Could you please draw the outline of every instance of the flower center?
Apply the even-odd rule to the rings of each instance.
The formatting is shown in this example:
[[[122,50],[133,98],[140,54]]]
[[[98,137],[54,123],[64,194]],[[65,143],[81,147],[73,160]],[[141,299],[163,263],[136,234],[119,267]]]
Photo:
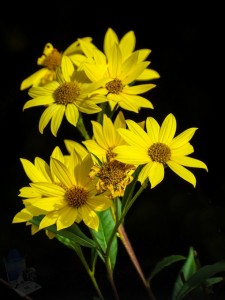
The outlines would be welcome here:
[[[98,175],[101,180],[103,181],[105,186],[113,185],[114,186],[118,185],[124,178],[127,170],[127,165],[123,163],[113,160],[113,161],[105,163],[102,165]]]
[[[80,95],[80,89],[77,83],[75,82],[65,82],[67,83],[63,83],[55,90],[54,95],[55,102],[59,104],[67,105],[67,104],[75,102],[77,97]]]
[[[124,86],[121,81],[122,80],[116,79],[113,80],[107,83],[105,87],[106,87],[106,88],[109,92],[110,93],[118,94],[122,92]]]
[[[77,208],[78,208],[86,204],[87,202],[88,195],[88,191],[83,188],[74,186],[66,191],[65,196],[66,200],[70,206]]]
[[[167,164],[166,163],[171,157],[171,151],[169,147],[166,144],[162,143],[154,143],[148,150],[148,154],[151,158],[154,161],[159,162],[163,164]]]
[[[44,59],[43,66],[47,67],[50,70],[54,70],[58,67],[59,67],[61,63],[62,55],[58,50],[54,48],[50,54]]]

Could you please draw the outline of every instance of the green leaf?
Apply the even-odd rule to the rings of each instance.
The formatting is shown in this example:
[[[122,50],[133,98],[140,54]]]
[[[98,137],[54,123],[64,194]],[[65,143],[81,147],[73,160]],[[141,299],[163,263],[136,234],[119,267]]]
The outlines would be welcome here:
[[[39,215],[41,216],[36,216],[31,219],[33,220],[30,220],[31,223],[37,226],[39,226],[39,225],[41,221],[44,217],[44,215]]]
[[[108,243],[110,239],[112,232],[115,226],[115,222],[112,216],[111,210],[110,208],[104,211],[98,212],[99,220],[99,227],[98,231],[92,230],[91,228],[91,232],[95,239],[96,240],[103,251],[105,254],[107,247]],[[116,234],[112,241],[109,253],[109,257],[112,271],[114,269],[116,261],[118,248],[117,238]],[[100,252],[99,251],[99,255],[104,262],[105,262],[105,258],[102,256]]]
[[[70,227],[69,228],[58,231],[56,231],[57,234],[65,237],[72,241],[77,243],[82,246],[86,247],[93,248],[97,247],[97,245],[94,240],[93,240],[88,237],[82,232],[78,226],[78,225],[75,224]]]
[[[224,280],[224,277],[212,277],[214,278],[210,278],[206,280],[206,286],[209,287]]]
[[[207,281],[208,278],[218,273],[223,272],[225,271],[225,261],[220,261],[214,264],[201,267],[198,271],[189,278],[183,285],[176,297],[175,300],[180,300],[184,298],[184,297],[195,289],[205,284],[207,287],[207,283],[209,283],[214,284],[218,282],[218,277],[213,281]]]
[[[179,255],[172,255],[167,257],[166,257],[162,259],[162,260],[158,262],[148,278],[148,280],[149,282],[152,278],[166,267],[170,266],[172,264],[181,260],[187,259],[186,258],[186,257]]]
[[[68,247],[70,246],[69,244],[73,242],[77,243],[82,246],[91,248],[97,246],[95,242],[90,238],[88,237],[82,232],[77,224],[74,224],[68,228],[57,231],[56,226],[54,225],[47,227],[46,226],[46,230],[48,230],[56,234],[57,236],[66,238],[64,240],[62,238],[57,240],[61,241],[63,240],[63,244],[67,245]],[[30,221],[34,224],[38,226],[43,217],[44,216],[40,216],[36,217],[32,217],[34,218]]]
[[[80,258],[81,253],[82,253],[80,245],[74,241],[71,240],[63,236],[57,234],[56,236],[57,240],[63,244],[67,247],[74,250],[78,255]]]
[[[91,251],[91,268],[94,275],[95,271],[95,270],[98,257],[99,257],[98,248],[92,248]]]
[[[189,249],[189,253],[187,258],[178,275],[177,279],[176,279],[172,295],[172,300],[176,300],[178,294],[182,288],[184,284],[190,277],[192,275],[196,272],[197,268],[196,262],[195,260],[196,254],[192,246]]]

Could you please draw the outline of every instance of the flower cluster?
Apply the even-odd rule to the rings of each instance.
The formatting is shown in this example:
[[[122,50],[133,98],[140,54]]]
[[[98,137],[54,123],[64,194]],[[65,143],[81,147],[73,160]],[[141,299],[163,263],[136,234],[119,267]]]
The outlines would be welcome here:
[[[129,31],[120,39],[111,27],[105,33],[103,51],[95,45],[91,37],[79,38],[61,53],[51,43],[47,43],[37,63],[41,68],[21,83],[21,90],[28,90],[28,94],[31,98],[24,105],[23,110],[42,105],[43,111],[39,121],[39,130],[42,135],[48,124],[52,133],[56,137],[64,118],[82,134],[82,141],[64,140],[68,153],[63,154],[58,146],[52,151],[49,162],[45,162],[42,158],[36,157],[33,163],[24,158],[20,159],[25,172],[30,181],[28,186],[21,188],[19,193],[24,207],[13,217],[13,223],[25,222],[31,226],[32,234],[44,229],[49,238],[56,238],[61,242],[74,249],[83,260],[80,247],[89,245],[95,251],[95,255],[104,261],[111,278],[116,261],[118,238],[126,242],[123,224],[125,217],[133,203],[148,185],[151,189],[162,183],[167,167],[195,187],[196,179],[194,175],[188,168],[201,168],[207,170],[206,163],[189,156],[195,151],[190,141],[198,128],[190,128],[175,136],[177,127],[176,118],[172,113],[167,115],[161,125],[151,115],[141,122],[125,118],[124,111],[138,113],[143,109],[155,109],[147,95],[156,85],[153,81],[161,77],[158,72],[150,68],[149,57],[151,49],[136,49],[136,38],[133,31]],[[84,117],[91,114],[95,116],[91,119],[92,134],[86,129]],[[91,237],[81,231],[83,225],[90,229]],[[93,276],[92,280],[101,298],[103,297]],[[106,244],[102,244],[104,231],[108,231]],[[116,295],[115,286],[112,286]]]

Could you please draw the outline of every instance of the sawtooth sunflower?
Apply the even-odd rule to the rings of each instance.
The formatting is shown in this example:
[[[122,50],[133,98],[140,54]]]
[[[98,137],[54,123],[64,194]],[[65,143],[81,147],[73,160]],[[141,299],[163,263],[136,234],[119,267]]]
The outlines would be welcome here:
[[[198,128],[190,128],[184,131],[175,137],[175,135],[177,124],[174,116],[171,112],[164,120],[161,127],[157,121],[151,117],[146,118],[146,132],[132,120],[126,120],[128,128],[129,129],[119,128],[118,131],[122,138],[126,141],[127,145],[122,145],[113,149],[117,160],[128,164],[143,165],[138,177],[141,184],[143,184],[147,178],[148,179],[152,189],[164,179],[165,168],[168,167],[179,176],[196,187],[196,179],[193,173],[185,167],[202,168],[208,171],[208,169],[205,163],[197,159],[187,156],[195,151],[189,141],[193,136],[197,129]]]
[[[69,123],[76,127],[81,111],[81,113],[92,114],[97,113],[102,110],[97,104],[107,101],[104,96],[95,94],[89,95],[92,91],[99,87],[100,83],[92,83],[88,82],[84,72],[79,70],[80,69],[75,70],[74,66],[70,59],[66,56],[63,56],[61,64],[61,68],[57,70],[57,79],[41,87],[33,87],[29,89],[28,93],[33,99],[27,101],[22,109],[25,109],[37,106],[44,106],[45,108],[44,112],[43,112],[39,121],[39,130],[41,134],[47,125],[51,120],[51,131],[54,136],[56,136],[64,115]]]
[[[70,227],[73,223],[78,223],[82,221],[89,227],[98,231],[99,219],[96,211],[102,211],[108,209],[113,204],[106,193],[98,194],[96,188],[96,180],[92,180],[89,176],[90,169],[94,165],[90,154],[82,158],[74,151],[70,158],[65,158],[60,149],[56,147],[51,156],[49,165],[41,158],[36,157],[33,165],[28,159],[21,158],[21,162],[28,177],[31,181],[29,186],[21,188],[19,196],[23,198],[23,203],[26,209],[24,209],[14,217],[13,222],[24,221],[29,222],[29,217],[43,215],[43,217],[39,225],[39,229],[46,229],[47,227],[55,224],[58,231],[59,230]]]

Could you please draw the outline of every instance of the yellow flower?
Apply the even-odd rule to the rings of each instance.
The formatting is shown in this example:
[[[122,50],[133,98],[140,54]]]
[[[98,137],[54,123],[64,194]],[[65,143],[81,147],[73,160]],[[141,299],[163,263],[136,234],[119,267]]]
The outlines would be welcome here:
[[[39,125],[40,134],[51,120],[51,131],[54,136],[56,136],[64,115],[69,123],[76,127],[79,116],[79,112],[90,114],[98,113],[102,109],[95,104],[106,101],[105,97],[98,95],[88,95],[100,85],[85,81],[86,78],[84,73],[78,69],[76,71],[71,61],[67,56],[63,56],[60,69],[58,69],[56,80],[53,81],[41,87],[34,87],[30,88],[28,93],[33,99],[26,102],[23,108],[24,109],[37,106],[44,106],[46,107],[40,118]]]
[[[20,90],[24,90],[32,86],[36,87],[37,86],[43,86],[49,82],[55,80],[56,76],[56,70],[61,64],[62,56],[65,55],[69,57],[74,64],[74,65],[78,67],[82,61],[86,58],[85,53],[88,53],[86,49],[96,48],[92,43],[92,38],[88,37],[83,37],[85,38],[78,39],[73,43],[63,52],[58,51],[51,43],[47,43],[44,47],[42,55],[37,60],[37,65],[43,67],[22,81],[20,88]],[[82,43],[85,43],[86,46],[83,50]]]
[[[105,96],[110,106],[111,110],[119,108],[118,106],[124,109],[138,113],[141,107],[153,109],[152,103],[147,99],[139,95],[145,93],[155,87],[155,84],[143,84],[135,85],[133,84],[148,66],[150,62],[146,61],[140,61],[138,51],[136,51],[130,55],[124,60],[122,52],[118,44],[114,43],[110,52],[106,55],[99,50],[93,50],[94,55],[92,61],[91,59],[85,60],[83,67],[86,74],[92,82],[97,82],[104,79],[102,87],[94,92]]]
[[[91,168],[90,177],[93,178],[97,176],[98,180],[96,187],[99,192],[102,192],[107,190],[110,191],[111,199],[119,196],[123,196],[126,187],[133,179],[132,175],[135,169],[135,165],[130,165],[119,162],[116,160],[116,156],[113,152],[113,150],[116,146],[126,144],[116,130],[119,128],[125,128],[126,125],[123,113],[120,111],[117,116],[114,122],[105,114],[103,116],[103,123],[102,125],[96,121],[92,121],[94,139],[81,142],[87,147],[91,154],[94,154],[93,159],[95,165]]]
[[[118,131],[122,137],[129,145],[124,145],[116,147],[113,151],[116,155],[117,160],[127,164],[144,165],[139,174],[138,180],[143,184],[148,177],[152,188],[154,187],[162,181],[164,177],[165,167],[167,166],[179,176],[196,187],[196,179],[192,172],[184,167],[189,167],[202,168],[208,171],[206,164],[199,160],[186,156],[194,152],[193,146],[189,142],[197,129],[198,128],[191,128],[186,130],[175,137],[176,127],[176,120],[173,114],[169,114],[163,122],[161,128],[157,121],[151,117],[146,118],[146,132],[132,120],[127,120],[128,129],[118,129]]]
[[[90,154],[82,160],[74,151],[70,158],[66,160],[57,146],[50,159],[50,165],[41,159],[36,157],[34,164],[25,159],[21,159],[22,164],[27,175],[31,181],[30,186],[22,188],[19,196],[27,198],[23,202],[28,211],[34,216],[40,215],[44,215],[39,225],[39,229],[43,229],[47,227],[55,224],[58,231],[59,230],[70,227],[74,222],[78,223],[82,221],[89,227],[98,230],[99,220],[96,211],[102,211],[112,206],[112,201],[108,198],[107,194],[97,194],[96,187],[96,180],[91,180],[89,176],[90,169],[93,164]],[[13,222],[18,221],[18,218],[28,220],[27,218],[17,214]]]
[[[105,34],[103,47],[105,55],[110,58],[110,53],[114,43],[118,44],[121,51],[123,61],[125,60],[134,52],[136,44],[136,39],[134,31],[130,31],[125,34],[120,40],[115,32],[112,28],[108,28],[108,29]],[[147,68],[135,79],[138,80],[147,80],[158,79],[160,76],[158,72],[152,69],[148,68]],[[151,51],[150,49],[140,49],[136,52],[138,52],[138,62],[144,61],[149,55],[150,55]]]

